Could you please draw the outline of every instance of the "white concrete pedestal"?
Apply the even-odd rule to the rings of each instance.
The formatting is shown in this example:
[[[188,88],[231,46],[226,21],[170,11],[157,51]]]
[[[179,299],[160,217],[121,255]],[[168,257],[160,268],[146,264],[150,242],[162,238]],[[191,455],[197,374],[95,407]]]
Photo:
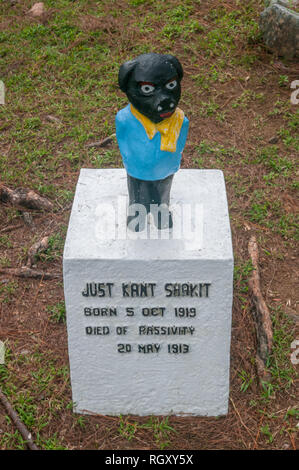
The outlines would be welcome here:
[[[171,192],[174,220],[174,230],[157,231],[150,223],[144,233],[126,233],[126,208],[127,200],[126,171],[121,169],[82,169],[77,186],[65,245],[63,263],[69,354],[74,411],[82,413],[149,415],[223,415],[228,411],[231,320],[233,276],[233,257],[229,219],[223,173],[218,170],[181,170],[175,175]]]

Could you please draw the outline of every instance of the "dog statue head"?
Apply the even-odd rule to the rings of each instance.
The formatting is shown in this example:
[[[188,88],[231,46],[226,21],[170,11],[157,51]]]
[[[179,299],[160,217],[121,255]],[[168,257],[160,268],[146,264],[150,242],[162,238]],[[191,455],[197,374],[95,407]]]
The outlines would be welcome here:
[[[181,88],[180,83],[183,76],[183,69],[178,59],[171,55],[165,55],[154,53],[143,54],[132,60],[126,62],[120,67],[118,80],[120,88],[127,96],[130,102],[139,112],[147,117],[154,123],[158,123],[171,116],[177,107],[181,94]]]

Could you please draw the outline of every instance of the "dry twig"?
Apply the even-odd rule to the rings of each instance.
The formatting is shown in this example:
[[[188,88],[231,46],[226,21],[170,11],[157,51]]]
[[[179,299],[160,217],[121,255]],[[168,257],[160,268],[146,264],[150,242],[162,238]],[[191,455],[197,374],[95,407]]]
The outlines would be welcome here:
[[[250,436],[253,437],[253,435],[249,428],[246,425],[242,419],[240,414],[232,398],[230,398],[230,400],[236,413],[239,418],[240,421],[242,425],[247,431]]]

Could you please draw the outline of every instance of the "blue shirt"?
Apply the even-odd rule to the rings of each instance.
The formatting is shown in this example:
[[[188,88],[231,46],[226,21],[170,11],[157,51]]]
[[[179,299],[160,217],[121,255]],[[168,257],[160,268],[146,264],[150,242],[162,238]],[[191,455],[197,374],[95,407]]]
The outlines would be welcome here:
[[[138,179],[151,181],[163,179],[179,170],[183,150],[186,142],[189,125],[189,121],[185,116],[177,143],[175,152],[164,151],[160,150],[161,140],[161,135],[158,131],[150,141],[147,135],[146,131],[141,123],[131,112],[129,104],[117,113],[116,118],[116,135],[120,151],[127,173],[131,176]]]

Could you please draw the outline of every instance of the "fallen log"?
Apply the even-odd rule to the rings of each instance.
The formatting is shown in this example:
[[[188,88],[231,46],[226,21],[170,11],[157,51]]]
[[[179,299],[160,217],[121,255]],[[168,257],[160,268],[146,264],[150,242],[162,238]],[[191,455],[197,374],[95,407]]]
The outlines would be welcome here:
[[[24,424],[20,419],[18,415],[0,388],[0,401],[3,405],[7,412],[9,416],[21,434],[26,443],[27,447],[31,450],[39,450],[39,449],[34,442],[31,434],[28,430]]]
[[[54,207],[52,202],[45,198],[40,196],[32,190],[24,188],[11,189],[3,185],[0,185],[0,202],[13,204],[12,205],[25,207],[30,209],[39,210],[51,211]]]
[[[24,266],[20,268],[0,268],[0,274],[4,274],[10,276],[14,276],[24,278],[42,279],[45,280],[56,279],[60,277],[60,275],[56,273],[50,273],[33,269],[30,268],[26,266]]]
[[[272,323],[269,310],[265,302],[261,291],[258,261],[258,246],[254,234],[250,239],[248,246],[248,250],[252,261],[253,269],[249,282],[249,290],[252,299],[253,309],[252,309],[255,322],[257,341],[257,347],[256,360],[257,370],[260,381],[264,381],[268,379],[267,362],[272,351],[273,339]]]

